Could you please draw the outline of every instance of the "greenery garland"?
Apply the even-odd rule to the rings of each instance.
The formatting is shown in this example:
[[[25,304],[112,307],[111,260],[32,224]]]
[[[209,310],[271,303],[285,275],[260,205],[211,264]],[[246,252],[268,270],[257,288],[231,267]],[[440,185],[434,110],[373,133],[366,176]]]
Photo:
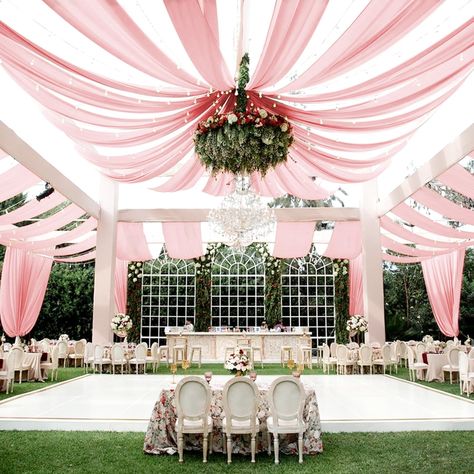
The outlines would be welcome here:
[[[142,262],[135,262],[129,262],[128,271],[128,282],[127,305],[127,313],[130,317],[132,319],[133,325],[127,335],[127,341],[132,342],[139,343],[141,335],[141,302],[142,288],[143,266]]]
[[[348,336],[348,332],[346,328],[349,315],[349,273],[348,269],[349,261],[346,259],[333,259],[335,294],[335,320],[336,342],[342,344],[349,342]]]
[[[207,331],[211,325],[211,289],[212,281],[211,274],[213,262],[217,249],[224,244],[219,243],[211,243],[207,245],[206,253],[202,256],[194,259],[196,279],[195,284],[196,291],[195,296],[195,322],[194,326],[196,331]]]
[[[284,117],[270,113],[263,108],[247,108],[247,93],[245,89],[249,79],[248,65],[250,61],[246,53],[240,63],[237,92],[237,99],[235,111],[227,114],[216,114],[199,123],[194,134],[195,150],[204,165],[214,175],[221,172],[228,172],[235,175],[250,174],[254,172],[260,172],[263,176],[270,169],[287,160],[288,150],[293,141],[292,129],[290,124]]]

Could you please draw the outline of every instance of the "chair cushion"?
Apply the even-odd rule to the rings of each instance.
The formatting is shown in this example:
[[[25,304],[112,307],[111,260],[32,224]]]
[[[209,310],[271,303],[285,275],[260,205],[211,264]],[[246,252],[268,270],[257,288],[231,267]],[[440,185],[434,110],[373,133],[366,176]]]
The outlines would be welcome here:
[[[146,360],[142,359],[138,359],[138,360],[135,358],[131,358],[133,359],[130,359],[129,363],[132,364],[145,364],[146,362]]]
[[[278,427],[279,431],[292,431],[297,432],[306,430],[306,425],[304,424],[300,427],[296,418],[293,420],[279,420],[279,425]],[[273,431],[274,429],[273,417],[269,416],[266,421],[268,431]]]
[[[197,429],[195,430],[203,429],[203,425],[202,420],[194,420],[184,419],[183,424],[183,429],[186,430],[192,430]],[[211,416],[207,416],[207,423],[208,429],[212,429],[213,422]],[[177,432],[178,428],[178,419],[175,424],[175,429]]]
[[[93,360],[95,364],[109,364],[111,363],[111,359],[109,358],[102,358],[104,359],[99,359],[95,360],[95,359]]]
[[[413,368],[416,369],[427,369],[429,365],[422,362],[417,362],[413,364]]]
[[[241,430],[246,429],[250,430],[250,420],[237,420],[233,419],[232,421],[231,419],[231,430],[235,429],[237,430]],[[226,431],[226,423],[227,425],[226,417],[224,417],[222,421],[222,426],[224,431]],[[257,417],[256,419],[256,423],[255,423],[257,432],[259,429],[259,421]]]
[[[451,367],[448,363],[448,365],[444,365],[442,368],[443,371],[456,372],[459,370],[457,366],[455,366]]]

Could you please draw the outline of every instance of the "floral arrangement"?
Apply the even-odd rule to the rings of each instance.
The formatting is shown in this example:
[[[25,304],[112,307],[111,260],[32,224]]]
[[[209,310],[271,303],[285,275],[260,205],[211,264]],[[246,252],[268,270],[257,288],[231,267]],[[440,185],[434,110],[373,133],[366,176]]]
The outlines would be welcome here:
[[[244,373],[250,369],[249,360],[247,356],[242,349],[240,349],[234,353],[230,354],[226,360],[224,366],[224,368],[228,370],[232,373],[240,375]]]
[[[61,341],[68,342],[69,340],[69,336],[66,334],[62,334],[60,335],[58,340]]]
[[[143,270],[142,263],[140,262],[130,262],[129,267],[129,269],[128,278],[134,282],[138,282],[136,281],[143,276]]]
[[[217,113],[198,123],[194,136],[195,150],[205,167],[211,170],[212,174],[223,172],[242,175],[252,173],[256,171],[264,175],[270,169],[287,160],[288,150],[293,141],[292,127],[286,118],[269,112],[262,108],[247,107],[247,93],[245,89],[249,79],[249,73],[248,69],[249,59],[246,53],[240,64],[238,78],[236,110],[225,114]]]
[[[122,313],[117,313],[112,319],[111,323],[111,327],[114,333],[121,337],[125,337],[128,331],[132,328],[133,324],[132,320],[129,315]]]
[[[426,344],[432,344],[434,341],[433,337],[430,335],[426,335],[422,338],[422,342]]]
[[[349,261],[346,259],[335,259],[333,262],[333,274],[335,277],[339,275],[340,272],[343,276],[348,274],[348,265]]]
[[[466,339],[464,344],[467,346],[471,346],[471,342],[472,343],[470,336],[469,338],[469,334]]]
[[[363,333],[367,331],[368,327],[368,322],[365,316],[361,315],[352,315],[347,321],[346,329],[351,333],[352,332],[359,333]]]

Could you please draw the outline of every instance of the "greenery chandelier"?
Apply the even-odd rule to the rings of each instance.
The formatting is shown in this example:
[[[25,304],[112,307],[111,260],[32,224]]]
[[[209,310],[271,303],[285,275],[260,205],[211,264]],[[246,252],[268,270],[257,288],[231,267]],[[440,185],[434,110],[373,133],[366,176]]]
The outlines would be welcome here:
[[[265,109],[247,107],[247,94],[245,88],[249,79],[249,58],[247,52],[242,59],[239,67],[236,108],[233,112],[225,114],[217,113],[198,123],[194,136],[195,150],[205,167],[214,175],[221,172],[227,172],[237,175],[249,175],[254,172],[259,172],[263,177],[268,170],[287,160],[288,150],[293,141],[292,128],[286,118],[269,112]]]

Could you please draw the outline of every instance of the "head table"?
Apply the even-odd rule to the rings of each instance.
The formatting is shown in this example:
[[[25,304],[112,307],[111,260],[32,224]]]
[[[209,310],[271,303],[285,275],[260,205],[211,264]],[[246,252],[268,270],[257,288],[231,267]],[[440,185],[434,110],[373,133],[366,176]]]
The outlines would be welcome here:
[[[174,454],[177,450],[177,436],[175,430],[175,424],[177,416],[173,386],[162,390],[159,397],[154,406],[144,440],[144,451],[149,454]],[[321,427],[319,411],[314,388],[305,386],[306,398],[304,410],[304,420],[307,425],[307,430],[304,435],[304,454],[316,454],[323,451],[323,444],[321,438]],[[211,409],[210,414],[213,420],[213,429],[212,452],[223,452],[222,420],[224,416],[223,403],[223,386],[211,384],[212,395],[211,400]],[[266,396],[268,385],[257,381],[260,395],[258,402],[258,410],[257,414],[260,424],[260,434],[257,438],[257,452],[267,451],[267,439],[266,420],[269,415],[269,408]],[[280,451],[286,454],[294,454],[298,452],[296,435],[280,435]],[[233,453],[250,454],[250,439],[244,435],[232,435]],[[185,444],[184,449],[191,450],[202,450],[202,435],[186,435],[184,439]]]

